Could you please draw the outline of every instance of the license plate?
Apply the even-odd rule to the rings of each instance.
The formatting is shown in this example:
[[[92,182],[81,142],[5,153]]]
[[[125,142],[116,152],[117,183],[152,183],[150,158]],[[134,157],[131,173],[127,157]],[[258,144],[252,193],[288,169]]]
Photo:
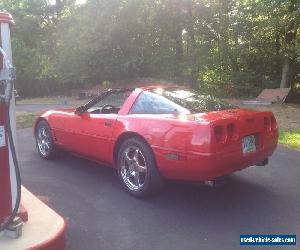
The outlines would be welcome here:
[[[256,151],[256,139],[255,135],[249,135],[251,136],[247,136],[242,139],[242,150],[244,154],[245,154]]]

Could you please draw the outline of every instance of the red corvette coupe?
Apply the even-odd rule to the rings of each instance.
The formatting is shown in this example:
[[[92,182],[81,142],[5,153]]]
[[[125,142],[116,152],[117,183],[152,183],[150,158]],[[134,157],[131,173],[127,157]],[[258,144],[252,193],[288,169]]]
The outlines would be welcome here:
[[[52,159],[59,150],[65,150],[115,168],[125,189],[134,195],[139,197],[154,193],[160,189],[166,180],[213,181],[218,178],[253,165],[265,165],[277,146],[278,138],[278,130],[276,121],[272,112],[262,112],[238,108],[184,88],[176,87],[153,86],[133,89],[111,89],[99,95],[83,106],[76,109],[51,110],[44,113],[37,118],[34,128],[38,152],[45,159]]]

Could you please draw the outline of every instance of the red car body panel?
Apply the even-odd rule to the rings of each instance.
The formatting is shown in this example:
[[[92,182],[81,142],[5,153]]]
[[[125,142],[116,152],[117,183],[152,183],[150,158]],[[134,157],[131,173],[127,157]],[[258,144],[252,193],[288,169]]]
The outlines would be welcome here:
[[[226,175],[250,166],[258,164],[270,156],[276,148],[278,140],[278,128],[272,112],[262,112],[245,109],[234,109],[187,115],[165,114],[160,115],[154,114],[129,114],[130,110],[137,98],[145,89],[139,88],[133,91],[122,106],[118,114],[92,114],[86,113],[79,115],[74,113],[75,109],[56,110],[44,112],[37,120],[46,119],[52,130],[54,140],[56,144],[65,149],[81,156],[115,167],[115,151],[117,147],[118,140],[123,136],[130,133],[142,137],[151,147],[161,174],[167,179],[180,180],[200,181],[211,180],[220,176]],[[257,142],[257,150],[246,154],[242,153],[242,138],[249,135],[255,135]],[[217,125],[223,129],[222,137],[217,139],[214,130]],[[234,133],[228,129],[234,123]]]

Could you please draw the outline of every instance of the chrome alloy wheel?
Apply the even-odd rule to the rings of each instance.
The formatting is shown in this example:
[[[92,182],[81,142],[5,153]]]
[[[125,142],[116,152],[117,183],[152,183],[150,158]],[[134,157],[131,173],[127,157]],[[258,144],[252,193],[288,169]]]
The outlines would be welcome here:
[[[44,126],[40,126],[38,130],[37,137],[37,145],[40,152],[43,156],[45,156],[49,155],[51,148],[51,135],[49,130]]]
[[[137,191],[141,189],[144,185],[146,180],[147,170],[146,161],[144,156],[142,152],[138,147],[134,146],[129,146],[122,152],[121,159],[121,175],[123,180],[126,185],[130,190]]]

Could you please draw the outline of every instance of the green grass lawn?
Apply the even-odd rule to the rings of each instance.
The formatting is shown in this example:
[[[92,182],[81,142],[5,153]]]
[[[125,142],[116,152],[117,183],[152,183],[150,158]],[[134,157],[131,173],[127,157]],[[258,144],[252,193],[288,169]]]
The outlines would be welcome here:
[[[299,132],[287,131],[281,131],[280,134],[279,139],[279,143],[291,147],[291,148],[300,149],[300,134]]]
[[[16,115],[16,119],[17,127],[18,129],[23,128],[27,128],[32,127],[35,120],[38,115],[39,114],[34,113],[22,112],[17,112]]]

